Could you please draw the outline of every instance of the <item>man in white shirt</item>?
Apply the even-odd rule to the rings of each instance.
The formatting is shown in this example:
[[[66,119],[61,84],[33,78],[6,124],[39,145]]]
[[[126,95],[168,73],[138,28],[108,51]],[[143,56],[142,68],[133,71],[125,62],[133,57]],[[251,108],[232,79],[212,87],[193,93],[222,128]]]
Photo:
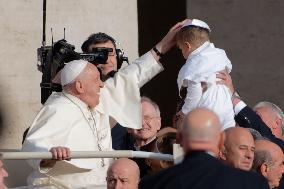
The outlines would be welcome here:
[[[109,79],[104,84],[104,88],[99,76],[99,72],[95,66],[87,62],[81,60],[68,63],[63,69],[61,73],[61,83],[63,87],[63,93],[53,93],[49,98],[33,122],[23,146],[23,151],[51,151],[53,155],[53,160],[33,160],[28,163],[36,170],[30,177],[29,184],[37,186],[52,186],[58,188],[87,188],[105,184],[106,171],[112,160],[107,158],[93,159],[76,159],[69,161],[55,161],[58,160],[66,160],[70,159],[70,150],[75,151],[107,151],[112,149],[110,132],[109,119],[110,116],[122,125],[137,129],[142,126],[139,88],[142,86],[163,69],[158,61],[162,53],[166,53],[175,43],[175,34],[183,23],[177,23],[169,32],[155,47],[155,52],[153,49],[138,59],[132,64],[121,70],[115,75],[114,79]]]

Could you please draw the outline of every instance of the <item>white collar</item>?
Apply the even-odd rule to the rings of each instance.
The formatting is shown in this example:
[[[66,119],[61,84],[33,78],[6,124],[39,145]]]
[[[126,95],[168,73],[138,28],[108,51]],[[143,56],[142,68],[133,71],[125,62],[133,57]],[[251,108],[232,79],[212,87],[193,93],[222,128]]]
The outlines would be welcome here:
[[[211,151],[206,151],[206,153],[214,157],[217,157],[215,153]]]
[[[139,146],[135,143],[137,142],[134,143],[134,147],[138,152],[142,146]],[[144,146],[150,143],[156,139],[158,137],[156,136],[155,136],[144,145],[143,146]]]
[[[205,49],[210,46],[213,47],[214,47],[214,44],[209,42],[210,41],[207,41],[205,42],[199,47],[192,52],[190,54],[188,57],[189,58],[199,53]]]
[[[74,103],[75,104],[84,109],[88,109],[88,105],[80,99],[76,97],[71,94],[70,94],[66,91],[62,91],[63,96],[64,96]]]

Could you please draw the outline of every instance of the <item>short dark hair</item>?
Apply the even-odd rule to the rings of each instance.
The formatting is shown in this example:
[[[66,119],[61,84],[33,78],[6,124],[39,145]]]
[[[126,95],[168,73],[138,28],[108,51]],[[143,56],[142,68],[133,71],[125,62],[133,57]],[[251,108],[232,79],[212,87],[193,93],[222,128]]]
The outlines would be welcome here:
[[[95,44],[106,43],[107,41],[111,41],[116,49],[116,44],[114,38],[113,38],[105,33],[99,32],[100,33],[95,33],[90,35],[86,41],[85,40],[81,47],[81,48],[84,53],[88,53],[89,51],[89,46]]]
[[[261,165],[265,163],[269,165],[270,166],[274,165],[273,158],[272,160],[272,155],[267,151],[262,150],[260,151],[255,151],[255,154],[253,163],[252,170],[256,172],[260,172],[260,169]]]

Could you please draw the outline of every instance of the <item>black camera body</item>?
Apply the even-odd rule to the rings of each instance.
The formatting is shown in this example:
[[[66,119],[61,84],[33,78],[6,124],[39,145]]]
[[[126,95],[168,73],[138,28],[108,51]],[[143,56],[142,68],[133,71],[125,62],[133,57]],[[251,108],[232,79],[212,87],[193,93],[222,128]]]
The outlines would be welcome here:
[[[101,64],[105,64],[108,58],[108,54],[113,51],[112,48],[107,48],[101,47],[93,49],[92,53],[79,53],[75,51],[75,46],[70,44],[64,39],[58,41],[51,46],[43,46],[37,49],[38,61],[41,64],[38,64],[38,70],[42,72],[42,81],[40,85],[41,89],[41,103],[44,104],[47,99],[53,91],[59,92],[63,90],[60,84],[52,83],[52,81],[58,72],[70,61],[75,60],[83,59],[95,65]]]

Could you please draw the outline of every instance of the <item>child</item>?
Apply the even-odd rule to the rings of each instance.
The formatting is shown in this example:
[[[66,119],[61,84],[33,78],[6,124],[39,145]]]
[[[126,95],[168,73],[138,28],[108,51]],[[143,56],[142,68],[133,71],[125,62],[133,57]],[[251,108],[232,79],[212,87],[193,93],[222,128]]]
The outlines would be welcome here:
[[[222,125],[222,129],[235,126],[233,106],[231,100],[231,94],[228,88],[224,85],[216,84],[216,73],[223,70],[231,71],[232,67],[230,60],[227,57],[225,51],[214,47],[213,43],[210,43],[209,35],[210,29],[206,23],[200,20],[195,19],[189,20],[185,23],[177,34],[177,45],[181,50],[183,55],[187,60],[179,72],[177,81],[179,93],[183,87],[187,88],[187,93],[181,110],[182,114],[186,114],[195,108],[202,107],[212,110],[218,115]]]

